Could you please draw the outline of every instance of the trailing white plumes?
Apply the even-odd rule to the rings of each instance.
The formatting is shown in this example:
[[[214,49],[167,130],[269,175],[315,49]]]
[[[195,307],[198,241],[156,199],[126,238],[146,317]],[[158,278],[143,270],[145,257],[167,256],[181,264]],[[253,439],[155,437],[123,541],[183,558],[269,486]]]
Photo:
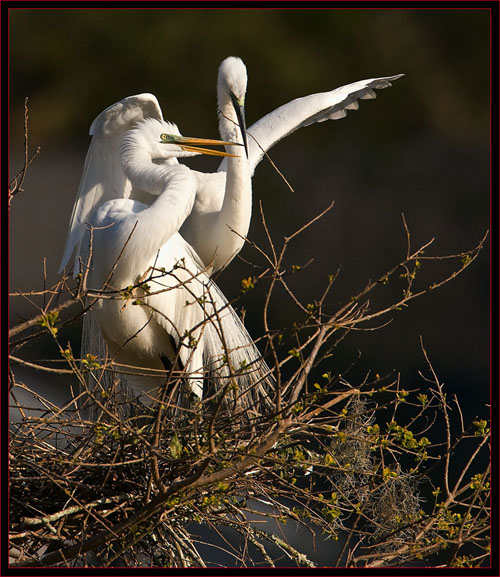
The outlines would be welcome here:
[[[229,305],[217,285],[211,282],[210,293],[214,301],[216,310],[221,311],[214,315],[215,322],[211,321],[205,333],[204,360],[207,380],[205,386],[209,394],[210,386],[215,377],[218,390],[223,390],[228,383],[225,402],[229,402],[232,406],[239,410],[248,412],[247,417],[249,418],[264,414],[273,406],[272,401],[275,390],[275,380],[273,375],[233,307]]]
[[[236,313],[219,288],[206,273],[202,262],[187,242],[179,235],[175,235],[166,247],[162,247],[155,260],[155,269],[152,273],[152,280],[147,279],[150,294],[143,297],[144,302],[153,312],[154,321],[172,335],[179,350],[179,355],[191,382],[197,378],[198,387],[204,376],[203,397],[225,390],[224,404],[232,403],[233,408],[244,411],[252,409],[252,416],[263,413],[269,407],[269,399],[273,392],[273,378],[259,351]],[[200,387],[197,396],[202,396]],[[165,271],[160,276],[158,271]]]
[[[184,251],[190,256],[189,265],[195,278],[202,288],[202,296],[197,298],[198,305],[202,310],[203,323],[202,334],[203,363],[205,380],[204,387],[204,397],[210,396],[211,392],[225,392],[223,403],[241,411],[249,411],[248,418],[264,413],[272,406],[271,401],[274,394],[275,382],[272,373],[238,315],[214,281],[205,274],[203,264],[191,246],[179,237],[184,246]],[[192,268],[196,266],[196,274]]]
[[[161,250],[151,263],[154,267],[147,278],[148,292],[139,291],[133,296],[144,304],[124,303],[123,299],[101,301],[93,312],[88,313],[84,322],[82,349],[98,354],[103,361],[106,354],[105,342],[100,335],[99,327],[104,332],[114,358],[122,386],[130,389],[146,405],[151,405],[166,377],[166,372],[162,375],[157,372],[163,368],[160,359],[175,356],[174,349],[168,356],[166,348],[155,348],[163,342],[162,330],[173,338],[180,360],[180,367],[191,391],[200,398],[214,396],[213,402],[251,419],[269,409],[274,391],[274,380],[271,372],[237,314],[218,287],[203,271],[203,265],[192,249],[178,234],[174,236],[167,251]],[[109,372],[104,374],[103,389],[111,388],[112,378]]]
[[[92,310],[90,310],[84,316],[82,329],[81,352],[82,359],[88,360],[87,355],[89,354],[95,357],[100,367],[105,368],[108,356],[107,347]],[[92,420],[96,420],[98,416],[98,412],[97,405],[93,401],[94,399],[101,400],[101,391],[111,391],[113,384],[113,374],[110,368],[105,370],[91,371],[82,374],[86,380],[86,386],[91,395],[89,399],[85,394],[81,399],[80,404],[85,416]],[[82,392],[82,386],[79,391]]]

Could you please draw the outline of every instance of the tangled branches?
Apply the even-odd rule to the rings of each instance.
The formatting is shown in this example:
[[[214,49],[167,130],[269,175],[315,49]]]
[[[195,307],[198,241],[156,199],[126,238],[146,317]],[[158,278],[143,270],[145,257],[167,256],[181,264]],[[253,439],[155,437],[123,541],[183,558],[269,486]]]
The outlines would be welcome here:
[[[275,565],[282,554],[291,564],[314,566],[314,562],[271,530],[262,529],[254,520],[256,515],[282,525],[289,521],[321,539],[339,541],[331,566],[370,566],[409,564],[434,558],[444,565],[482,565],[488,556],[489,470],[484,464],[490,435],[486,421],[476,420],[469,426],[451,419],[451,404],[461,415],[457,398],[449,401],[421,343],[431,377],[423,375],[423,390],[406,391],[397,377],[375,378],[353,385],[328,369],[330,352],[349,330],[365,327],[450,281],[474,262],[485,240],[469,252],[437,258],[424,254],[431,243],[412,251],[406,225],[408,244],[406,258],[332,313],[327,298],[335,279],[329,276],[324,292],[312,305],[301,303],[291,288],[291,275],[283,265],[287,246],[296,235],[286,238],[279,252],[268,233],[270,252],[255,246],[269,266],[258,276],[242,282],[244,292],[259,283],[269,283],[264,310],[266,357],[276,380],[270,410],[249,423],[228,411],[213,413],[213,398],[176,408],[176,392],[188,376],[179,370],[164,373],[165,383],[156,403],[147,408],[121,388],[100,386],[104,375],[120,372],[113,360],[88,354],[83,360],[75,356],[70,345],[59,342],[59,328],[84,314],[98,298],[110,298],[110,294],[90,294],[82,282],[73,290],[66,278],[47,292],[47,305],[32,319],[12,329],[12,401],[23,417],[11,430],[11,557],[13,566],[109,566],[119,563],[129,566],[207,566],[199,547],[205,542],[199,531],[205,527],[216,533],[236,566]],[[37,364],[38,369],[73,375],[74,399],[61,408],[38,396],[42,406],[37,414],[17,401],[17,390],[30,388],[16,378],[15,364],[28,364],[15,351],[44,332],[52,335],[66,368]],[[277,330],[271,328],[268,316],[276,286],[281,285],[302,313],[302,322]],[[427,262],[446,258],[457,263],[453,273],[424,286],[417,285],[420,272]],[[374,306],[372,295],[396,277],[406,283],[402,298],[389,305]],[[451,462],[460,446],[467,446],[468,460],[457,477]],[[71,303],[81,307],[75,316],[62,322],[59,315]],[[114,296],[126,300],[140,288],[143,281]],[[55,296],[67,293],[69,299],[55,306]],[[238,546],[227,537],[228,531],[239,536]],[[90,419],[85,408],[90,404],[96,409]]]

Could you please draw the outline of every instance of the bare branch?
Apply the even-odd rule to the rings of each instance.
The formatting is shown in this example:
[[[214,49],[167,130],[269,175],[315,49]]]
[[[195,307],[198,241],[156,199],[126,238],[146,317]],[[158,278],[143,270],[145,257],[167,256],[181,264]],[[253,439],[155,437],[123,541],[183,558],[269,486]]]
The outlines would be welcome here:
[[[35,158],[41,151],[40,147],[37,147],[36,151],[30,156],[29,152],[28,129],[28,120],[29,116],[28,105],[28,99],[26,96],[24,106],[24,163],[22,168],[17,175],[13,178],[9,184],[8,197],[8,206],[10,207],[13,197],[20,192],[23,192],[23,186],[27,170],[30,165]]]

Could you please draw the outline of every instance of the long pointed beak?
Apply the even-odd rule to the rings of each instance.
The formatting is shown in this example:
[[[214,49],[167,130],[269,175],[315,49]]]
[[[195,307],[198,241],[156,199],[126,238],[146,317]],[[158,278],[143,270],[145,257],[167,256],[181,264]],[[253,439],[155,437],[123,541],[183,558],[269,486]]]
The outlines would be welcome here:
[[[233,145],[242,146],[238,143],[227,141],[223,141],[212,139],[207,139],[187,137],[181,137],[177,143],[183,150],[209,155],[233,157],[238,157],[238,155],[212,149],[204,148],[204,146],[218,146]]]
[[[232,102],[238,121],[243,141],[243,146],[244,146],[247,158],[248,158],[248,149],[246,132],[245,109],[243,104],[240,104],[235,95],[231,92],[230,94]]]
[[[186,151],[209,155],[222,156],[237,157],[238,155],[228,153],[224,151],[215,150],[203,147],[205,146],[223,146],[230,145],[243,146],[240,144],[235,142],[212,139],[207,139],[164,134],[160,135],[161,142],[175,144],[177,145]]]

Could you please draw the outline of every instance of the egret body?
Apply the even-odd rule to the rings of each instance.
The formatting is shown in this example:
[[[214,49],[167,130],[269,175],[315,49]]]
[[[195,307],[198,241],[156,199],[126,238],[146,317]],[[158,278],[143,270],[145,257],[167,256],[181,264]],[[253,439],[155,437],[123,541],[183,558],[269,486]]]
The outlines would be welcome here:
[[[164,371],[168,364],[175,363],[185,372],[192,393],[202,399],[204,372],[209,371],[221,381],[220,388],[231,377],[239,384],[234,399],[246,408],[253,405],[262,386],[258,381],[268,370],[259,353],[235,312],[204,270],[204,266],[196,253],[178,232],[195,201],[197,181],[191,170],[177,162],[177,158],[215,152],[202,149],[197,145],[216,142],[181,137],[176,125],[150,118],[139,122],[124,135],[119,154],[124,175],[131,184],[130,197],[110,200],[98,206],[91,215],[87,241],[92,247],[88,283],[91,290],[102,290],[102,298],[97,301],[93,315],[107,343],[114,362],[127,367],[133,374],[127,376],[128,383],[148,402],[148,395],[163,382],[165,376],[160,373],[155,377],[145,374],[150,370]],[[135,290],[123,296],[123,288],[136,286]],[[136,199],[154,197],[151,205]],[[239,375],[241,367],[249,368]]]

